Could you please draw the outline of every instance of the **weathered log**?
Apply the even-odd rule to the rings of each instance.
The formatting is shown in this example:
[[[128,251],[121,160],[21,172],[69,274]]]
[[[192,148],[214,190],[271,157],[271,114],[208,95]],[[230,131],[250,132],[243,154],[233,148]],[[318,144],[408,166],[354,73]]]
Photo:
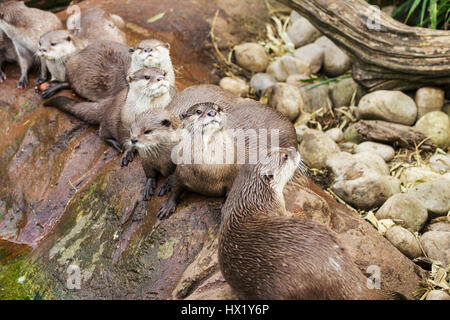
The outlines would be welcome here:
[[[375,141],[392,144],[411,149],[415,149],[417,147],[422,150],[429,151],[433,151],[436,149],[436,145],[418,130],[412,127],[378,120],[362,120],[355,124],[355,129],[360,139],[364,141]]]
[[[363,0],[279,0],[304,16],[324,34],[332,40],[353,58],[353,78],[371,91],[381,89],[412,89],[427,85],[450,85],[450,32],[446,31],[407,26],[395,20],[386,14],[375,9]]]

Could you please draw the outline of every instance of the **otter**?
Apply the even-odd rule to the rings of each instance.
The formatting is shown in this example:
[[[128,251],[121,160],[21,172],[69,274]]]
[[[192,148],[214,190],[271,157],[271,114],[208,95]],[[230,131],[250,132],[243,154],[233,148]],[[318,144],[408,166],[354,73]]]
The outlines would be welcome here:
[[[75,13],[68,17],[66,24],[68,30],[78,37],[84,40],[87,44],[91,44],[101,40],[107,40],[116,42],[126,44],[126,34],[121,30],[125,25],[123,19],[117,15],[111,14],[99,8],[91,8],[81,13]]]
[[[108,13],[98,8],[94,8],[86,11],[78,18],[76,13],[68,18],[68,25],[76,25],[76,19],[79,19],[79,25],[80,29],[68,30],[55,30],[48,32],[41,37],[39,41],[39,49],[36,54],[43,58],[51,75],[51,84],[56,82],[61,83],[66,81],[66,64],[71,57],[75,55],[90,44],[100,41],[110,41],[120,43],[126,46],[126,41],[125,34],[115,26]],[[38,84],[46,80],[40,78]]]
[[[264,140],[270,143],[273,129],[277,135],[277,143],[282,147],[290,147],[297,148],[297,141],[294,127],[289,121],[277,111],[259,103],[243,99],[231,107],[225,108],[213,102],[202,103],[192,106],[182,117],[185,130],[180,145],[186,147],[184,140],[188,143],[193,143],[191,150],[195,150],[197,144],[201,150],[190,153],[195,157],[200,153],[201,157],[193,160],[185,157],[188,163],[178,163],[174,173],[170,180],[172,191],[166,203],[160,207],[157,215],[159,219],[165,219],[173,213],[185,190],[208,196],[218,197],[227,195],[242,164],[248,162],[255,161],[257,156],[262,156]],[[241,129],[233,132],[227,129]],[[237,141],[244,144],[240,146]],[[271,146],[266,144],[266,148]]]
[[[160,54],[156,56],[150,56],[147,54],[142,54],[141,51],[157,50],[149,45],[154,44],[163,44],[158,40],[142,40],[136,47],[131,49],[124,45],[113,41],[100,41],[90,45],[85,48],[78,53],[74,50],[65,64],[65,74],[68,80],[53,82],[50,87],[42,92],[42,98],[48,98],[52,96],[62,89],[72,88],[78,95],[91,101],[98,101],[113,96],[126,87],[126,76],[144,68],[149,68],[158,65],[168,74],[170,84],[174,87],[173,70],[170,60],[170,52],[166,50],[161,51],[165,54]],[[47,52],[46,54],[61,58],[62,49],[54,52],[52,46],[46,48]],[[61,37],[62,47],[68,48],[72,46]]]
[[[301,162],[299,153],[293,148],[273,149],[265,163],[249,164],[243,165],[237,177],[222,209],[222,219],[219,234],[219,245],[218,252],[220,268],[224,277],[240,298],[260,300],[291,299],[313,300],[320,299],[403,299],[401,294],[376,289],[372,290],[366,286],[367,280],[340,245],[332,231],[320,224],[293,218],[286,216],[283,192],[284,187],[291,178]]]
[[[17,62],[18,58],[16,53],[14,49],[12,41],[0,30],[0,83],[4,82],[5,81],[7,77],[5,73],[3,72],[2,67],[4,62]]]
[[[0,29],[12,40],[17,56],[21,72],[20,78],[17,84],[17,88],[26,88],[28,85],[28,71],[35,61],[34,55],[37,50],[40,37],[49,31],[53,30],[62,29],[63,25],[57,16],[50,12],[28,7],[21,1],[7,1],[0,4]],[[47,70],[43,59],[40,60],[41,71],[38,81],[46,78]]]
[[[169,104],[171,97],[175,94],[166,77],[164,71],[156,68],[148,68],[139,70],[128,77],[129,87],[125,88],[115,96],[104,99],[97,102],[79,102],[63,96],[56,97],[44,103],[44,106],[52,106],[71,114],[88,123],[100,125],[99,132],[100,137],[110,144],[120,152],[124,143],[128,139],[131,126],[137,117],[148,110],[154,108],[164,108]]]

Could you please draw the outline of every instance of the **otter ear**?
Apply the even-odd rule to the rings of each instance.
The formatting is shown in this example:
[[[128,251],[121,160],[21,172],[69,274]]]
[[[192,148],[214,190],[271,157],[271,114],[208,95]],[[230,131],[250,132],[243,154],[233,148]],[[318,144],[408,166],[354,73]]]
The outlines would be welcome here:
[[[164,43],[163,46],[168,49],[170,50],[170,44],[168,43]]]
[[[167,119],[164,119],[161,123],[161,125],[168,127],[171,125],[171,121]]]
[[[127,83],[133,82],[132,81],[133,79],[131,75],[127,75],[126,79]]]

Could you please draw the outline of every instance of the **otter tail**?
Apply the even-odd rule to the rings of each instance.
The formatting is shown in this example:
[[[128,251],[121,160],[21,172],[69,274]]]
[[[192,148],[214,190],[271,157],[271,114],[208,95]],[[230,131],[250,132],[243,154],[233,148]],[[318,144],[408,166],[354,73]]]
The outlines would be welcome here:
[[[78,118],[90,124],[99,124],[104,114],[106,103],[107,102],[103,100],[96,102],[79,102],[70,98],[62,96],[58,96],[45,102],[44,106],[48,107],[51,106],[73,115]]]

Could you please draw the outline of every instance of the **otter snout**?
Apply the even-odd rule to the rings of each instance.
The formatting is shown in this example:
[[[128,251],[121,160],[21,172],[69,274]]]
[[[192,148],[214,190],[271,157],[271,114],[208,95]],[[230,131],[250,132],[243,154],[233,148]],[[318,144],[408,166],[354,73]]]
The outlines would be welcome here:
[[[218,113],[214,110],[212,110],[208,112],[207,115],[211,117],[215,117],[217,114]]]
[[[132,137],[130,140],[132,144],[136,144],[138,141],[139,140],[135,137]]]

